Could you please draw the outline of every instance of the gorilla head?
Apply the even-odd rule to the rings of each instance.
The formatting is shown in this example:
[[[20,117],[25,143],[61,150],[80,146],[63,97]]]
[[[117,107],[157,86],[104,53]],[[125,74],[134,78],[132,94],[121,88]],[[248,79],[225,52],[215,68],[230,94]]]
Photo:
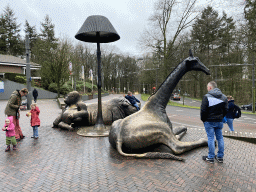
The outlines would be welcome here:
[[[67,93],[69,94],[65,97],[64,102],[69,106],[74,105],[72,104],[77,104],[81,99],[81,98],[80,94],[76,91],[71,91],[73,92]]]

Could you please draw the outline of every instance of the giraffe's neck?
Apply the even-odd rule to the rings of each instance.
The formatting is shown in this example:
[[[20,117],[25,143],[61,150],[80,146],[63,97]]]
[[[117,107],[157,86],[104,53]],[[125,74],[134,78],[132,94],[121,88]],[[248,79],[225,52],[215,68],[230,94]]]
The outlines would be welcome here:
[[[171,94],[179,81],[188,70],[187,71],[185,63],[184,61],[181,63],[172,71],[154,95],[150,97],[148,101],[145,106],[146,107],[152,108],[156,109],[157,108],[166,110],[165,109],[167,104],[170,98]]]

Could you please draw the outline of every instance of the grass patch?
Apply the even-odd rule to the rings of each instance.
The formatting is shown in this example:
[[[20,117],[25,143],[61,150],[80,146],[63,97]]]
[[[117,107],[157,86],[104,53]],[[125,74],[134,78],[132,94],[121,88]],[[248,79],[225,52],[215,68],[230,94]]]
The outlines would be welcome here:
[[[170,100],[169,101],[167,105],[175,106],[188,108],[199,109],[200,109],[200,107],[192,106],[185,105],[175,102],[174,102]]]

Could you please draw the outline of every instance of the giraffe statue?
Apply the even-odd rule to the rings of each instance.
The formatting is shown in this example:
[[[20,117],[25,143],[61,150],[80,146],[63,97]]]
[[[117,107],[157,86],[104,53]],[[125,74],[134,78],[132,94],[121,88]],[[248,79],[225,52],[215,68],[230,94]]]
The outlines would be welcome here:
[[[166,158],[183,161],[184,159],[175,155],[179,155],[187,151],[203,146],[207,146],[207,139],[202,137],[199,141],[189,142],[183,142],[179,140],[183,137],[187,130],[186,127],[177,129],[173,129],[172,124],[166,113],[166,107],[172,92],[183,75],[188,72],[193,70],[197,71],[201,71],[210,76],[210,70],[196,57],[194,57],[191,50],[189,50],[190,56],[184,60],[172,71],[161,85],[154,95],[150,97],[141,110],[123,119],[119,119],[112,124],[109,135],[109,141],[112,147],[116,149],[122,156],[130,156],[138,158]],[[172,153],[162,152],[151,152],[149,148],[159,144],[164,145],[171,149]],[[136,153],[133,151],[142,151],[147,148],[147,152]]]

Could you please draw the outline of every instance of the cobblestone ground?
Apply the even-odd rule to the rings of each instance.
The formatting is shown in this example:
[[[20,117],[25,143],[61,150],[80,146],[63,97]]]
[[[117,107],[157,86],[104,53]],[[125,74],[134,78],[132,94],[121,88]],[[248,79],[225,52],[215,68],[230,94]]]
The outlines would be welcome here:
[[[0,191],[34,191],[133,191],[211,191],[239,191],[243,192],[248,191],[256,191],[256,179],[255,175],[256,165],[256,144],[225,138],[225,157],[223,165],[219,163],[209,164],[202,160],[202,155],[206,155],[208,151],[207,147],[197,149],[182,155],[187,161],[183,162],[165,159],[137,159],[120,156],[110,145],[107,137],[94,138],[77,136],[76,132],[69,132],[51,128],[53,121],[61,112],[55,100],[39,100],[38,104],[41,111],[40,118],[42,123],[39,129],[39,139],[35,140],[31,138],[32,130],[29,123],[29,119],[25,115],[26,111],[21,111],[21,116],[20,123],[25,139],[19,142],[17,151],[4,152],[5,146],[5,134],[3,131],[0,135]],[[202,137],[206,137],[204,130],[189,128],[187,134],[182,140],[185,141],[192,141]],[[0,101],[0,123],[3,127],[4,119],[4,109],[7,101]]]

